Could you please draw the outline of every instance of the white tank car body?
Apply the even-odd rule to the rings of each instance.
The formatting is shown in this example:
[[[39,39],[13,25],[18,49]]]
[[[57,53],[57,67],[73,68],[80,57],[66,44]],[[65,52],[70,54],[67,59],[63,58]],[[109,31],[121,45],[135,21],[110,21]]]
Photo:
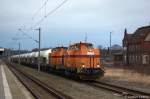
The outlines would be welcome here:
[[[41,63],[44,64],[49,64],[49,54],[51,53],[51,49],[46,50],[40,52],[41,59]]]
[[[20,58],[22,62],[25,62],[31,64],[38,64],[38,57],[39,53],[37,50],[36,52],[32,52],[23,54],[20,54]],[[49,64],[49,54],[51,53],[51,49],[47,49],[47,50],[40,51],[41,63],[42,65],[46,65]],[[10,57],[13,59],[18,60],[19,59],[19,55],[14,55]]]

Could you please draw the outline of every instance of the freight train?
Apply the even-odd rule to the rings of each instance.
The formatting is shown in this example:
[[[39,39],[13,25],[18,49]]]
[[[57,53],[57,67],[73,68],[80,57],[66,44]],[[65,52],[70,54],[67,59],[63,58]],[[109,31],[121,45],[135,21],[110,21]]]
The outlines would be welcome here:
[[[44,51],[40,51],[41,55],[40,56],[40,62],[41,70],[45,70],[47,71],[54,72],[54,71],[59,73],[62,74],[73,77],[85,80],[94,80],[99,78],[103,76],[104,74],[103,66],[101,65],[100,58],[100,53],[99,49],[93,48],[93,44],[89,43],[85,43],[79,42],[81,43],[76,43],[71,45],[68,47],[58,47],[51,49],[46,50]],[[15,55],[11,57],[11,61],[17,63],[19,62],[19,56],[20,58],[20,63],[27,66],[31,66],[35,68],[37,68],[38,64],[38,52],[30,52],[32,53],[27,53],[19,55]]]

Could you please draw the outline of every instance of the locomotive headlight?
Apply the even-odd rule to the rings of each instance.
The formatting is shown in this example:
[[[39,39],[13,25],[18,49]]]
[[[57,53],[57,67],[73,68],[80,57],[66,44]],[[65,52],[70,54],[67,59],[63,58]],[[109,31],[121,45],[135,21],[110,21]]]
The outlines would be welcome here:
[[[98,69],[100,66],[98,63],[97,65]]]
[[[86,67],[85,66],[85,64],[83,63],[81,63],[82,68]]]
[[[82,67],[83,68],[86,66],[83,64]]]

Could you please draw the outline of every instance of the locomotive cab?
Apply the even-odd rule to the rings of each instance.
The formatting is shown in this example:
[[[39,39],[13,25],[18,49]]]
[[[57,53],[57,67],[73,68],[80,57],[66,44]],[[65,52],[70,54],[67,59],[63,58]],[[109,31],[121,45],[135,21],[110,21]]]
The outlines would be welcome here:
[[[59,69],[64,69],[64,56],[66,53],[67,47],[57,47],[53,49],[52,48],[52,53],[50,55],[50,60],[49,63],[50,61],[49,65],[50,64],[54,67],[52,68]]]
[[[81,43],[77,43],[70,46],[68,50],[68,55],[69,57],[67,62],[67,66],[70,67],[75,68],[77,73],[78,75],[79,73],[80,78],[85,79],[86,79],[86,77],[88,77],[87,79],[89,79],[89,76],[91,76],[90,78],[91,78],[95,79],[100,77],[100,75],[103,76],[104,71],[102,70],[100,60],[100,53],[99,49],[93,48],[93,45],[90,43],[85,43],[79,42]]]

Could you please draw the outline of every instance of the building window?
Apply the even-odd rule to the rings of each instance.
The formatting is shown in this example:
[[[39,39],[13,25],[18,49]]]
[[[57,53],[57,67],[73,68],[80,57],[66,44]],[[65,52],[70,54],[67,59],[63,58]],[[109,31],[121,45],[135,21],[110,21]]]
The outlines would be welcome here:
[[[141,61],[140,54],[138,57],[138,61],[140,62]]]
[[[146,63],[149,64],[149,56],[147,54],[146,59]]]
[[[125,54],[124,59],[124,63],[127,64],[127,56]]]
[[[149,55],[143,55],[143,64],[149,64]]]
[[[131,63],[131,55],[129,55],[129,63]]]

